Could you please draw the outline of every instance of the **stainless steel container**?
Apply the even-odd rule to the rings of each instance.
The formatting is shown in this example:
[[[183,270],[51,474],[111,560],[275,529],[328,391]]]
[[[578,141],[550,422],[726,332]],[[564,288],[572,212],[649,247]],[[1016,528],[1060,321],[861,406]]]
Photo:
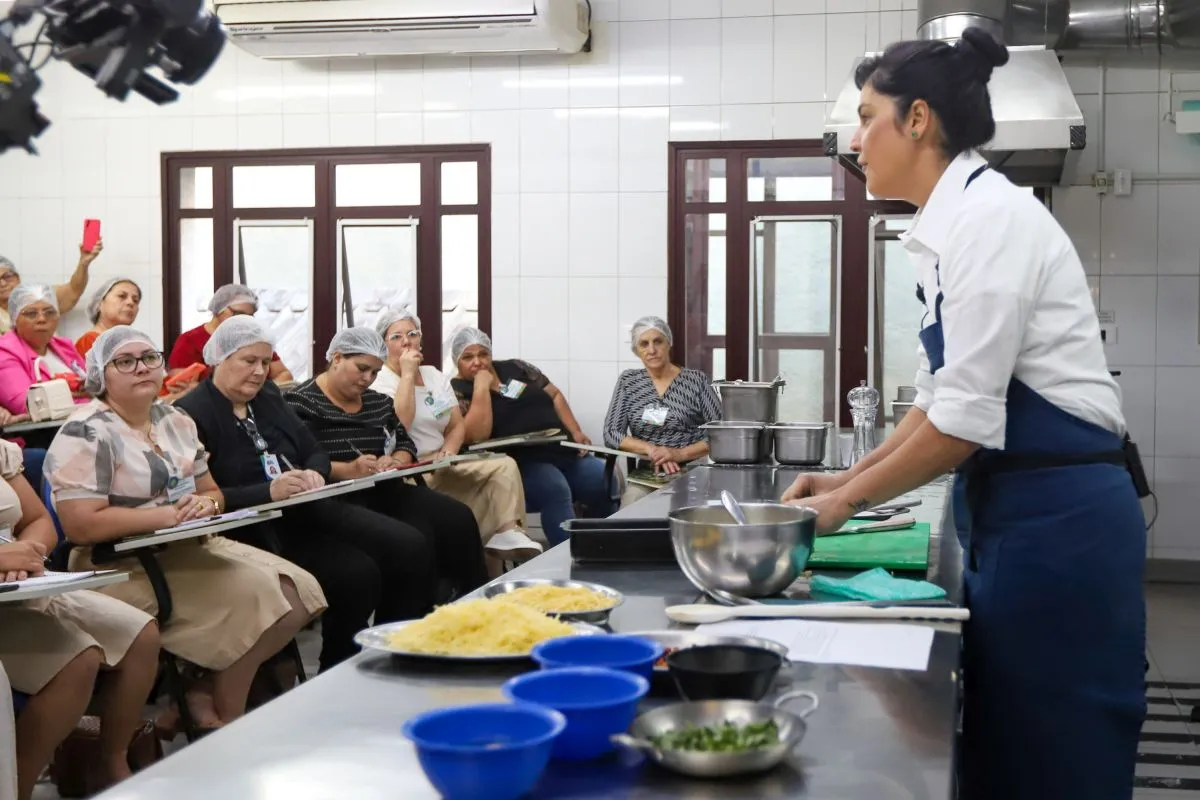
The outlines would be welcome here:
[[[707,592],[714,589],[742,597],[765,597],[777,594],[794,582],[806,565],[814,544],[816,512],[808,508],[772,503],[742,503],[748,524],[738,526],[720,504],[680,508],[668,513],[674,552],[681,570],[698,589]]]
[[[777,423],[769,427],[773,437],[774,457],[778,462],[788,465],[803,465],[808,466],[821,464],[825,458],[828,434],[828,427],[823,423]]]
[[[594,583],[564,579],[525,579],[494,582],[483,588],[483,596],[488,599],[494,599],[519,589],[540,586],[586,589],[609,599],[612,603],[602,608],[586,611],[561,611],[553,610],[542,612],[567,622],[585,622],[597,624],[606,624],[613,610],[624,602],[624,595],[610,587]]]
[[[904,403],[910,403],[916,400],[917,388],[913,386],[898,386],[896,401]]]
[[[907,402],[893,401],[892,405],[893,419],[894,425],[898,427],[901,423],[904,417],[913,407],[915,403]]]
[[[703,778],[720,778],[763,772],[780,764],[798,747],[807,730],[806,718],[819,707],[818,696],[809,691],[793,690],[778,697],[773,704],[740,700],[716,700],[674,704],[657,708],[638,717],[633,723],[628,734],[618,734],[613,737],[615,743],[646,752],[653,761],[670,770],[686,775]],[[650,741],[664,734],[685,728],[715,726],[730,723],[740,726],[766,722],[773,719],[779,732],[779,744],[758,749],[734,752],[718,752],[675,750],[661,750]],[[790,712],[783,707],[791,701],[801,699],[808,702],[799,712]],[[717,791],[719,795],[730,796],[727,792]]]
[[[722,405],[722,419],[728,421],[749,421],[767,424],[775,422],[777,413],[778,395],[784,384],[782,380],[770,382],[722,381],[713,383],[719,393]]]
[[[770,438],[766,431],[766,426],[758,422],[716,421],[699,426],[707,432],[710,449],[710,457],[716,464],[753,464],[762,462],[770,457]]]

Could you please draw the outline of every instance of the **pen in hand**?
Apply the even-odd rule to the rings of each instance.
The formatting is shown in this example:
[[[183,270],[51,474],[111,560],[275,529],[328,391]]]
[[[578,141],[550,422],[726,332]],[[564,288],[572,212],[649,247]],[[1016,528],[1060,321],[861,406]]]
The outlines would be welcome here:
[[[298,470],[290,461],[286,456],[281,453],[279,457],[287,468],[290,470]]]

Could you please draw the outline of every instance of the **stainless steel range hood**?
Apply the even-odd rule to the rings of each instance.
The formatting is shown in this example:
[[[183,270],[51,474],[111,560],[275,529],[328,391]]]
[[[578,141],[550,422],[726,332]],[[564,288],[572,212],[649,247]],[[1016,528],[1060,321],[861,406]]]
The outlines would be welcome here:
[[[1010,62],[993,73],[990,90],[998,134],[983,153],[994,166],[1018,184],[1033,186],[1055,185],[1069,180],[1087,139],[1083,116],[1052,48],[1154,56],[1176,50],[1200,49],[1200,0],[918,0],[918,37],[954,42],[966,27],[983,27],[1010,45]],[[856,159],[849,146],[857,125],[858,90],[852,78],[861,57],[854,64],[825,124],[824,151],[857,172]]]
[[[989,86],[997,129],[995,138],[983,153],[996,169],[1020,185],[1036,186],[1061,184],[1064,170],[1070,170],[1086,143],[1085,120],[1054,51],[1039,47],[1010,48],[1010,62],[994,72]],[[850,151],[850,144],[857,128],[860,91],[855,84],[852,70],[827,120],[824,138],[825,152],[857,172],[857,157]],[[861,62],[861,58],[855,61],[854,68]]]

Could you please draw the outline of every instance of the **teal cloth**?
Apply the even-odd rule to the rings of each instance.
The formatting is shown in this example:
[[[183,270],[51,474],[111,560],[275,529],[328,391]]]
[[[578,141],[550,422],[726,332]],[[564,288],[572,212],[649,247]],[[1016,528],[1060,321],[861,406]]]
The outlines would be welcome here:
[[[945,598],[945,590],[929,582],[894,577],[882,568],[876,568],[847,579],[839,579],[818,575],[811,577],[811,589],[814,594],[818,593],[855,600],[878,601],[926,600]]]

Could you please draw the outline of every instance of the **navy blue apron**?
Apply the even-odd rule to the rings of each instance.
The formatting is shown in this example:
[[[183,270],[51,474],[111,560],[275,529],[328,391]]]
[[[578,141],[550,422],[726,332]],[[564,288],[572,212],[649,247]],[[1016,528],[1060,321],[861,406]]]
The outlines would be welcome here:
[[[967,554],[963,580],[971,619],[964,629],[964,687],[963,732],[959,769],[959,795],[962,800],[1128,800],[1132,795],[1137,744],[1145,711],[1144,657],[1146,624],[1141,575],[1145,556],[1145,523],[1119,436],[1056,407],[1014,377],[1007,388],[1005,446],[1001,451],[979,449],[959,470],[953,493],[955,523]],[[934,322],[919,333],[933,374],[945,365],[939,269],[939,289],[934,306]]]

